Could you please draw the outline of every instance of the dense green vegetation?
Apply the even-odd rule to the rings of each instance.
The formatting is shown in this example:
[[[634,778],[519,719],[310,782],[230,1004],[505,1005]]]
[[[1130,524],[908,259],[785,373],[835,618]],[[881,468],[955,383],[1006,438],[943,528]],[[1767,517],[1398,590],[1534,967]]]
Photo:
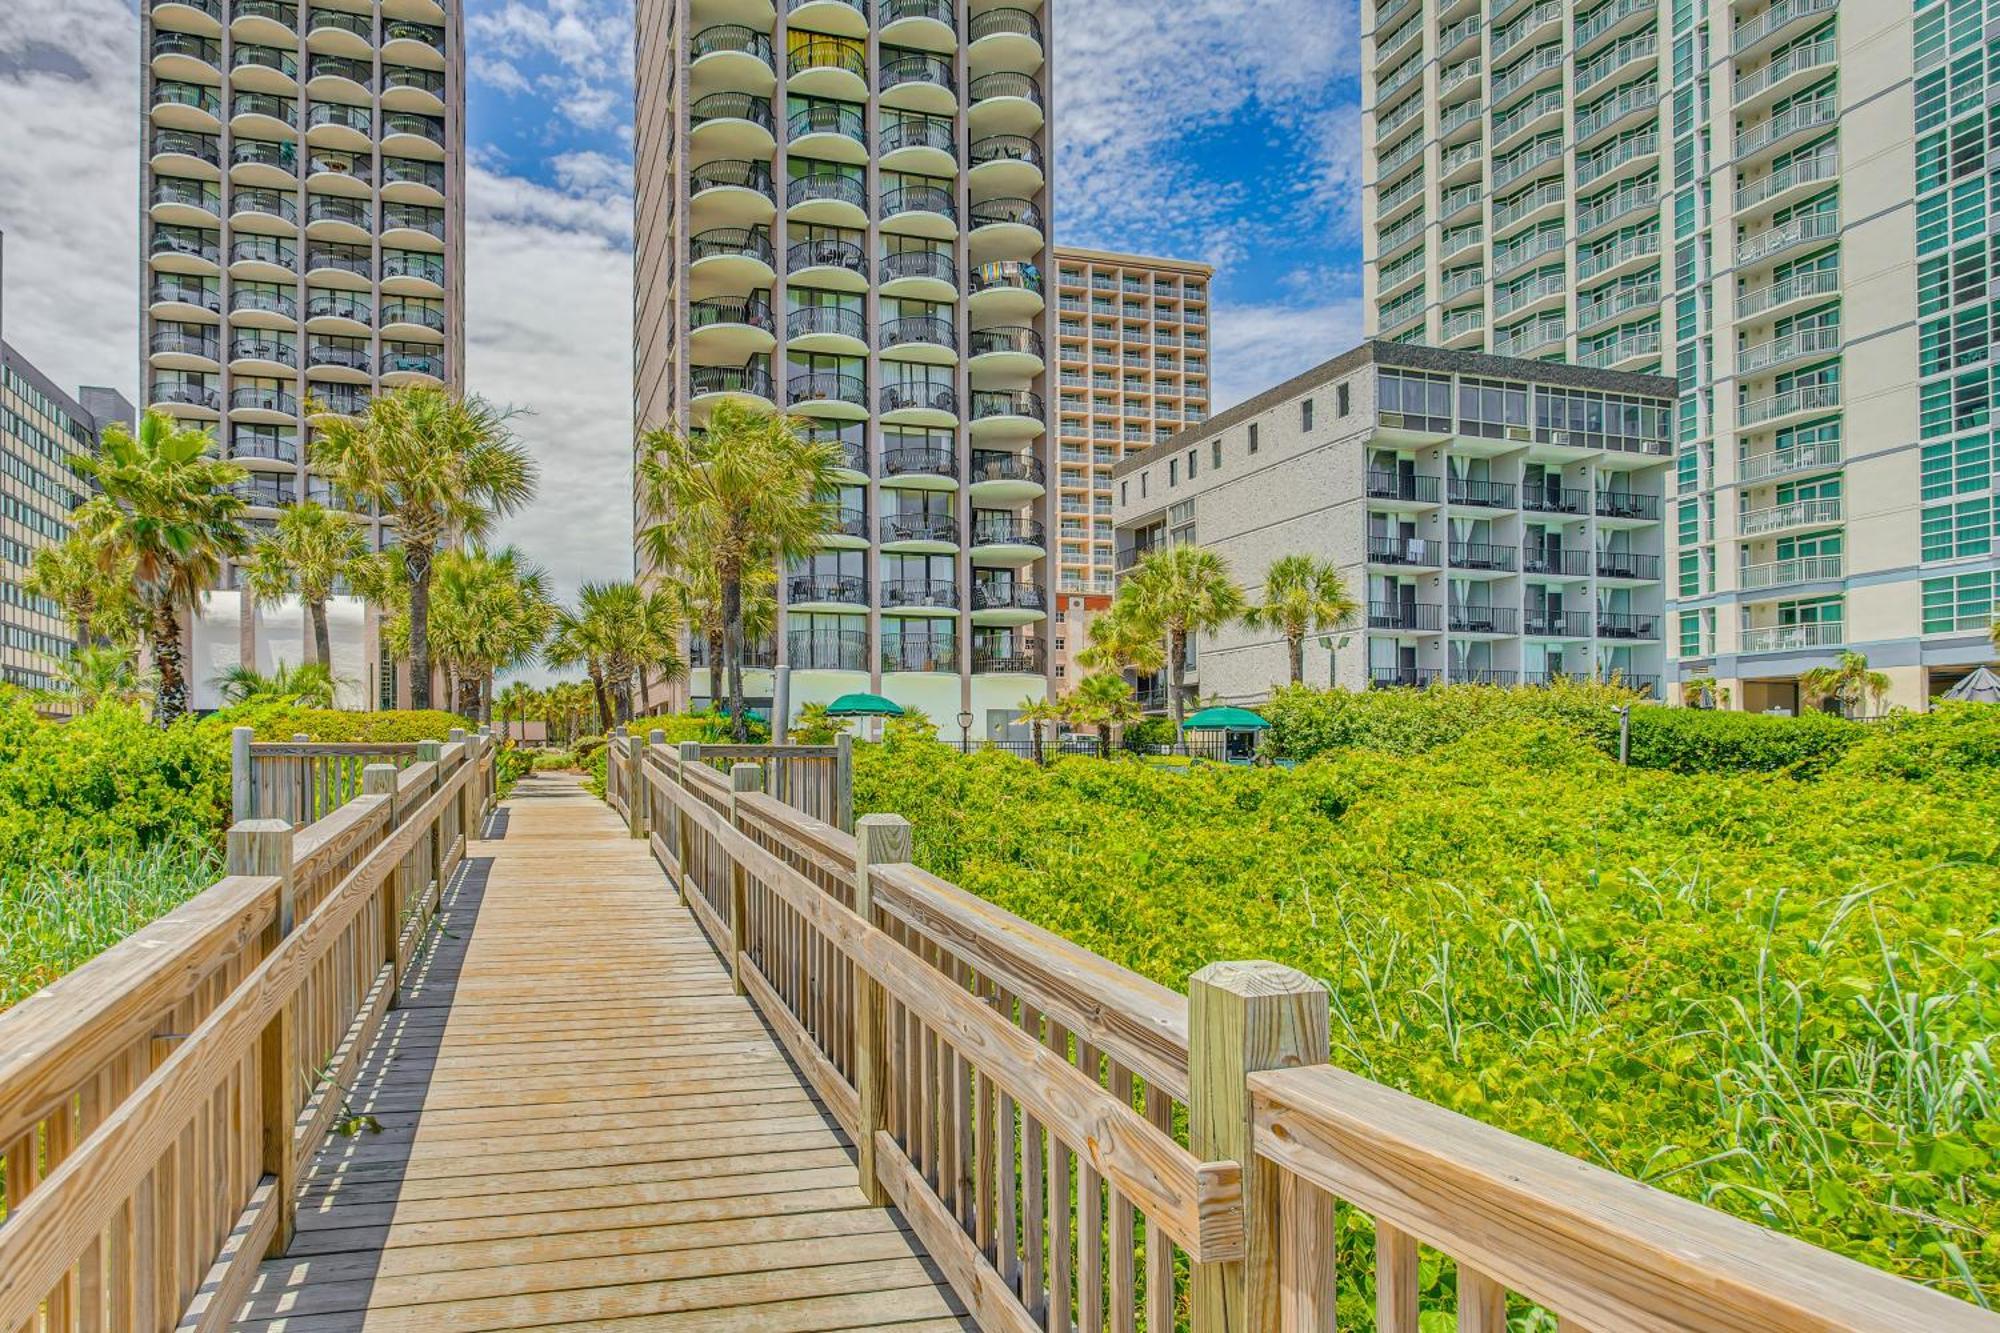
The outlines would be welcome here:
[[[1130,762],[1064,759],[1049,767],[910,740],[856,749],[856,810],[901,812],[915,824],[917,858],[940,875],[1172,987],[1217,958],[1274,958],[1325,979],[1332,992],[1336,1062],[1564,1151],[1975,1300],[2000,1300],[2000,1086],[1992,1050],[2000,1022],[2000,709],[1963,708],[1871,726],[1634,709],[1635,768],[1620,769],[1604,699],[1554,692],[1436,691],[1350,696],[1284,695],[1273,710],[1285,748],[1319,756],[1290,771],[1206,765],[1173,773]]]

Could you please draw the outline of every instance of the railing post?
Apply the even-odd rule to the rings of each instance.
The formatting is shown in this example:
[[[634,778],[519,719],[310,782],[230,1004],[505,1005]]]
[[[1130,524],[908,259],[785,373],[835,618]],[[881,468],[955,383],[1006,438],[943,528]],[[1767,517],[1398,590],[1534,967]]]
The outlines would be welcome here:
[[[477,733],[478,738],[477,755],[481,766],[476,775],[478,779],[478,815],[482,824],[489,809],[494,803],[493,797],[497,789],[497,756],[494,760],[495,767],[490,771],[485,768],[486,761],[494,754],[495,742],[490,724],[481,723]]]
[[[403,866],[399,865],[384,877],[381,904],[383,958],[393,970],[387,1008],[396,1008],[400,983],[399,943],[401,919],[405,894]],[[385,824],[384,840],[394,836],[400,822],[400,813],[396,807],[397,768],[392,764],[368,764],[362,771],[362,792],[364,796],[380,796],[386,800],[388,817]]]
[[[441,901],[444,886],[446,849],[443,843],[440,818],[433,820],[428,831],[430,851],[430,881],[436,883]],[[441,760],[442,743],[433,739],[418,742],[418,762],[432,764],[431,783],[427,795],[437,791],[442,781]],[[428,889],[428,882],[419,892],[419,901]]]
[[[300,1087],[296,1021],[292,997],[285,998],[268,1021],[260,1037],[261,1171],[275,1178],[274,1201],[279,1211],[269,1253],[273,1257],[284,1254],[293,1236],[296,1208],[296,1176],[293,1135],[300,1108]],[[230,875],[278,878],[274,945],[292,932],[296,924],[293,873],[294,830],[289,822],[281,820],[250,820],[237,824],[228,831],[226,868]]]
[[[1197,1264],[1194,1271],[1193,1326],[1196,1333],[1278,1328],[1280,1324],[1280,1170],[1255,1157],[1248,1075],[1263,1070],[1325,1064],[1329,1055],[1329,1001],[1326,987],[1299,971],[1270,962],[1216,962],[1195,973],[1190,984],[1190,1150],[1199,1161],[1236,1161],[1242,1169],[1246,1257],[1240,1261]],[[1331,1201],[1322,1195],[1313,1215],[1317,1225],[1299,1230],[1331,1235]]]
[[[876,1168],[876,1133],[884,1127],[883,1098],[884,1003],[878,982],[858,964],[855,973],[855,1078],[859,1105],[856,1141],[861,1189],[872,1205],[885,1206],[889,1199]],[[871,814],[861,818],[856,829],[855,913],[865,922],[873,926],[871,866],[908,862],[912,858],[912,826],[901,815]]]
[[[671,826],[671,819],[663,821],[657,795],[643,767],[638,775],[644,797],[647,814],[647,826],[649,835],[659,835],[663,842],[672,842],[668,830]],[[661,729],[655,728],[648,731],[647,742],[649,750],[658,751],[665,759],[673,754],[666,749],[665,732]]]
[[[854,825],[852,798],[852,737],[843,731],[835,740],[835,826],[846,832],[852,832]]]
[[[694,880],[695,873],[692,862],[694,837],[692,823],[677,806],[675,820],[677,848],[681,881],[675,888],[685,898],[688,883]],[[700,742],[684,741],[679,744],[675,780],[685,793],[688,787],[686,772],[689,765],[700,763]]]
[[[634,735],[629,740],[626,772],[628,780],[625,789],[628,830],[633,839],[647,839],[650,829],[643,765],[648,742],[645,737]]]
[[[746,990],[743,978],[747,949],[748,875],[740,861],[730,857],[730,897],[729,928],[731,940],[731,969],[735,993],[742,996]],[[743,823],[738,809],[739,797],[746,792],[760,792],[763,787],[763,770],[757,763],[733,763],[730,774],[729,822],[738,833],[743,833]]]
[[[473,825],[471,815],[473,796],[473,784],[469,778],[460,788],[459,794],[451,804],[456,811],[458,832],[465,840],[468,854]],[[448,731],[448,742],[460,746],[459,766],[464,767],[474,764],[475,759],[472,745],[464,728],[453,728]]]
[[[255,817],[252,744],[254,739],[254,728],[240,726],[231,729],[231,824],[243,822]]]

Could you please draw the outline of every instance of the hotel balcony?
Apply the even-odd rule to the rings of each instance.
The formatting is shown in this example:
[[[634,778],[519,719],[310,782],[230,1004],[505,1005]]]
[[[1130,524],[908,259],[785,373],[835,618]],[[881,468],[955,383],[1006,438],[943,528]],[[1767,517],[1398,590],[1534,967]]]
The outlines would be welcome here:
[[[1595,573],[1600,580],[1624,583],[1657,582],[1661,577],[1662,560],[1658,555],[1611,550],[1599,550],[1595,558]]]
[[[1741,512],[1738,521],[1738,537],[1748,537],[1788,530],[1842,522],[1843,516],[1843,498],[1837,496],[1799,500]]]
[[[284,376],[294,374],[300,369],[300,353],[296,339],[288,334],[267,332],[254,329],[236,329],[231,332],[229,349],[232,373],[241,376]]]
[[[1809,651],[1842,647],[1846,642],[1844,622],[1835,621],[1800,624],[1746,628],[1741,632],[1740,651],[1746,654]]]
[[[1561,639],[1586,639],[1592,636],[1592,617],[1589,612],[1545,606],[1539,608],[1531,606],[1524,613],[1523,632],[1527,637]]]
[[[1512,483],[1466,479],[1453,476],[1448,478],[1446,492],[1448,501],[1452,506],[1512,509],[1517,507],[1517,487]]]
[[[996,197],[1030,197],[1040,191],[1045,181],[1045,166],[1041,148],[1034,139],[1022,135],[996,134],[973,140],[968,151],[968,181],[979,193]]]
[[[960,600],[958,583],[950,579],[909,578],[885,580],[881,586],[881,608],[885,611],[950,614],[959,609]]]
[[[1739,589],[1746,592],[1767,591],[1804,583],[1840,580],[1844,575],[1844,555],[1836,554],[1799,557],[1747,565],[1740,570]]]
[[[983,514],[975,516],[970,541],[972,563],[978,565],[1001,566],[1019,566],[1039,560],[1046,554],[1045,528],[1040,520]]]
[[[1481,542],[1453,541],[1448,544],[1449,562],[1453,573],[1478,577],[1484,575],[1500,576],[1516,571],[1518,552],[1513,546]],[[1376,539],[1371,538],[1371,547]]]
[[[1369,688],[1424,688],[1440,683],[1442,676],[1439,670],[1431,668],[1407,667],[1387,667],[1369,666]]]
[[[1372,535],[1367,538],[1366,562],[1372,565],[1422,569],[1441,569],[1445,555],[1444,543],[1423,538]]]
[[[1518,632],[1519,616],[1514,608],[1496,606],[1455,604],[1449,609],[1448,630],[1455,635],[1491,638],[1513,636]]]
[[[1046,674],[1045,646],[1040,640],[1015,644],[987,645],[975,644],[973,652],[973,670],[975,674],[1013,674],[1035,676]]]
[[[1836,381],[1806,384],[1773,394],[1743,401],[1738,407],[1738,427],[1743,430],[1770,429],[1841,407],[1841,385]]]
[[[1417,509],[1435,507],[1440,503],[1441,481],[1437,476],[1372,470],[1367,471],[1365,486],[1369,499],[1387,502],[1385,508],[1399,509],[1404,508]]]
[[[1437,604],[1412,602],[1369,602],[1367,628],[1411,633],[1435,633],[1441,631],[1442,607]]]
[[[1570,548],[1547,548],[1530,544],[1522,548],[1522,568],[1524,573],[1556,579],[1584,579],[1589,577],[1593,567],[1591,553],[1585,550]]]
[[[1045,589],[1038,584],[1019,579],[975,581],[971,587],[971,617],[974,624],[991,625],[1029,624],[1045,620],[1047,615],[1047,597]]]
[[[789,608],[797,610],[827,609],[836,611],[854,607],[867,607],[869,600],[868,581],[859,577],[827,577],[796,575],[788,579],[786,587],[786,603]]]
[[[1739,463],[1737,480],[1747,483],[1763,482],[1774,478],[1828,469],[1840,466],[1845,455],[1841,441],[1826,441],[1785,450],[1746,456]]]
[[[1612,639],[1634,641],[1651,641],[1660,638],[1660,615],[1647,613],[1629,613],[1598,611],[1596,615],[1597,636],[1601,639]]]

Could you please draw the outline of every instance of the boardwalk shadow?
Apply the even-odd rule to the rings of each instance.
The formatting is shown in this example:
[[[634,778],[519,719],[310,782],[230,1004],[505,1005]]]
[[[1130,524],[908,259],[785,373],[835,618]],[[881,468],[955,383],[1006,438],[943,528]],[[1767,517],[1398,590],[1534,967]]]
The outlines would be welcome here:
[[[426,1097],[435,1074],[454,992],[463,968],[492,867],[490,858],[467,858],[455,871],[434,922],[404,980],[398,1007],[387,1014],[345,1097],[346,1109],[365,1126],[352,1135],[332,1134],[313,1159],[302,1182],[295,1241],[283,1259],[265,1265],[236,1329],[276,1329],[308,1313],[298,1302],[308,1284],[316,1329],[361,1328],[397,1207]]]

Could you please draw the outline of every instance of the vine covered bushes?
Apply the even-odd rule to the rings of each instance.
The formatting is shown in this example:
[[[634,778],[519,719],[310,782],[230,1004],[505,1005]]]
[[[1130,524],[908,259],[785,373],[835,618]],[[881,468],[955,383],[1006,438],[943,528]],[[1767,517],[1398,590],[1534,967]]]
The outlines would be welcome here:
[[[1435,721],[1401,709],[1379,715],[1317,714],[1386,744],[1348,744],[1291,771],[1210,765],[1180,772],[1070,758],[1043,770],[1007,756],[912,742],[856,748],[856,810],[900,812],[914,823],[917,859],[939,875],[1179,991],[1210,960],[1269,957],[1324,979],[1331,989],[1336,1063],[1555,1148],[1955,1293],[2000,1302],[2000,1081],[1992,1063],[2000,990],[2000,710],[1961,710],[1870,729],[1811,778],[1619,768],[1595,718],[1490,718],[1453,741]],[[1438,693],[1442,711],[1495,707]]]

